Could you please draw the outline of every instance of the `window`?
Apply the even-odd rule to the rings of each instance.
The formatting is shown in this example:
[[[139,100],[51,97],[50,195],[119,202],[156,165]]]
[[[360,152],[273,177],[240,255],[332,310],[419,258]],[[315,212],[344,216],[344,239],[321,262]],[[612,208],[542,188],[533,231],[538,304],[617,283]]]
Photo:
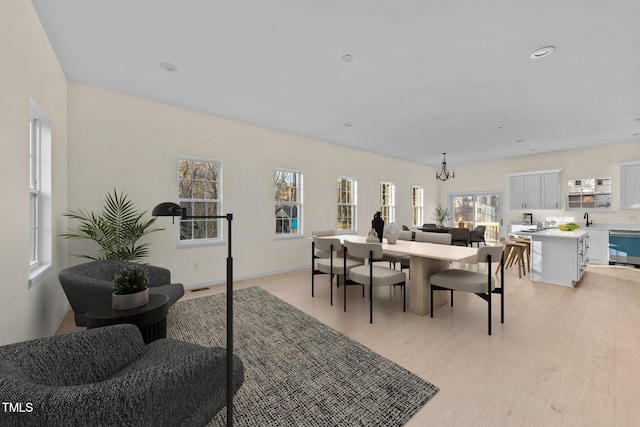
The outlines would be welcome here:
[[[449,194],[451,218],[452,226],[472,229],[478,226],[486,226],[484,239],[488,242],[497,242],[502,234],[503,214],[504,194],[501,192],[479,192],[477,193],[467,193]]]
[[[177,166],[178,172],[178,197],[180,206],[187,209],[187,216],[214,216],[221,215],[222,208],[221,204],[222,186],[221,178],[222,174],[222,164],[218,161],[186,157],[179,157]],[[192,243],[209,244],[221,242],[221,219],[188,219],[180,221],[179,233],[179,240],[184,243]]]
[[[29,248],[30,258],[29,287],[52,268],[52,246],[51,169],[51,123],[43,111],[32,98],[30,104],[29,143],[29,227]]]
[[[387,224],[395,222],[395,184],[388,182],[380,182],[380,195],[381,215],[386,225]]]
[[[567,208],[570,209],[611,209],[611,194],[612,192],[611,177],[602,177],[600,178],[571,179],[567,181]]]
[[[421,226],[425,223],[423,221],[424,199],[424,191],[422,186],[412,186],[412,226]]]
[[[274,182],[275,186],[275,204],[274,208],[275,222],[275,233],[277,237],[298,236],[302,236],[302,173],[298,171],[282,169],[276,169]]]
[[[355,178],[343,176],[338,176],[337,181],[337,231],[356,231],[356,221],[357,191],[357,182]]]

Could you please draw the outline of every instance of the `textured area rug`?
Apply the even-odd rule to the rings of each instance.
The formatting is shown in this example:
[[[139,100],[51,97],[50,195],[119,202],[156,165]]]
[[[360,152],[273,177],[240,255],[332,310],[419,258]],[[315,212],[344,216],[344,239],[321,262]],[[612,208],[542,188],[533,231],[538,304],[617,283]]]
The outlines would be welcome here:
[[[240,426],[396,426],[403,424],[438,391],[437,387],[336,331],[258,287],[234,291],[234,351],[244,362],[245,382],[234,397],[234,424]],[[226,346],[225,323],[225,309],[226,293],[179,302],[173,305],[168,315],[167,336],[173,338],[206,346]],[[226,410],[222,409],[210,425],[217,426],[226,424]]]

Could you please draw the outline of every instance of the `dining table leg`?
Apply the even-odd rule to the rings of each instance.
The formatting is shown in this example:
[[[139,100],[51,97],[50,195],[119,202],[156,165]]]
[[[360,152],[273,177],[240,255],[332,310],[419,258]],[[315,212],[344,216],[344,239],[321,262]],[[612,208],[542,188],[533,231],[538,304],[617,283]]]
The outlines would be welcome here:
[[[410,276],[408,294],[408,311],[414,314],[423,316],[428,314],[430,305],[430,279],[431,275],[443,270],[449,269],[450,261],[432,259],[414,256],[410,256]],[[447,304],[448,302],[448,293],[439,292],[434,294],[434,310]]]

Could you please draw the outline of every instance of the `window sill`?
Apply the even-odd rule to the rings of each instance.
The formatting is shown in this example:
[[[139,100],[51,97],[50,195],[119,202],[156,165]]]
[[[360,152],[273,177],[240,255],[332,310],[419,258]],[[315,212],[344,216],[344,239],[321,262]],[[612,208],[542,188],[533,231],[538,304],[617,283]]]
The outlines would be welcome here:
[[[43,265],[40,265],[30,270],[28,282],[28,287],[30,288],[34,286],[44,278],[53,268],[53,264],[47,264]]]
[[[223,240],[208,240],[206,241],[179,241],[176,246],[176,249],[185,249],[205,247],[209,247],[222,246],[226,244]]]
[[[286,234],[284,235],[276,235],[274,238],[274,240],[278,241],[279,240],[290,240],[303,239],[305,235],[301,234]]]

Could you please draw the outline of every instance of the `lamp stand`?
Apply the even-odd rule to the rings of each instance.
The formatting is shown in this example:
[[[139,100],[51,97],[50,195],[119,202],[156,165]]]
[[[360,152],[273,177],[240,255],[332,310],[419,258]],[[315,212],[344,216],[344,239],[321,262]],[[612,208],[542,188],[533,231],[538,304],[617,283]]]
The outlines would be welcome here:
[[[232,226],[233,214],[229,213],[222,216],[191,216],[187,215],[187,210],[174,203],[168,202],[157,205],[153,210],[152,215],[157,216],[179,216],[183,219],[227,219],[227,225],[228,253],[226,261],[226,268],[227,272],[226,277],[226,326],[227,342],[226,357],[227,361],[226,368],[227,426],[231,427],[233,424],[233,323],[233,268],[232,245]]]

